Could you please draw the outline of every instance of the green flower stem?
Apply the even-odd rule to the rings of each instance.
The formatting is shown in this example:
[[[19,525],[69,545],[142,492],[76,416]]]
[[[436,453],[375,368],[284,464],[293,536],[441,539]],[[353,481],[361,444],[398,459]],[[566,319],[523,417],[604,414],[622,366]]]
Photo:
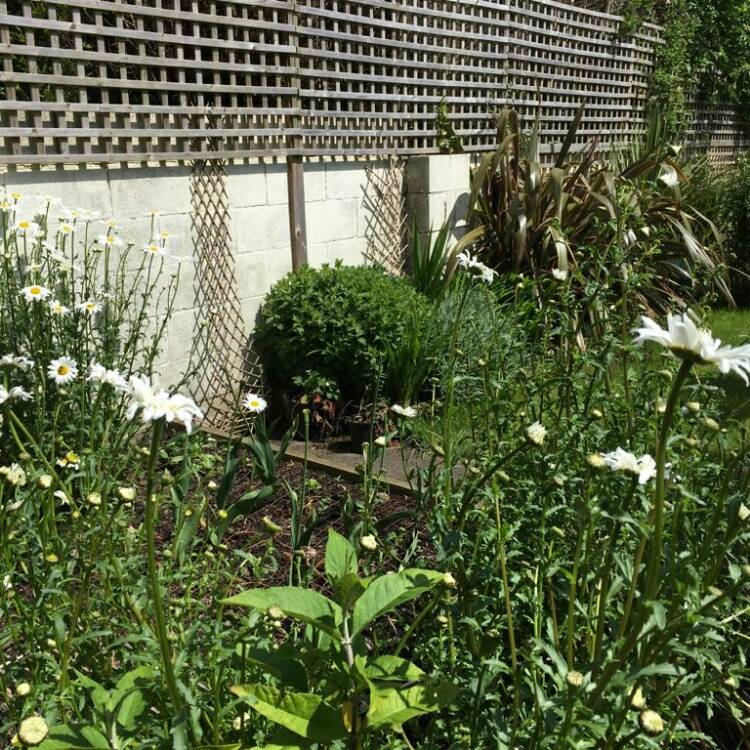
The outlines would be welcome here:
[[[494,491],[494,503],[497,538],[497,555],[502,577],[504,601],[506,613],[514,690],[513,701],[514,708],[512,725],[511,746],[518,728],[518,722],[520,717],[521,701],[521,677],[519,672],[517,650],[515,636],[512,603],[510,593],[509,578],[507,570],[505,547],[502,537],[501,519],[499,497],[499,492]]]
[[[440,598],[440,593],[438,590],[431,598],[426,605],[412,621],[400,640],[393,655],[398,656],[405,646],[411,636],[427,615],[434,607]]]
[[[156,564],[155,533],[155,521],[157,506],[156,499],[153,494],[154,474],[155,463],[162,437],[164,424],[163,420],[159,420],[153,423],[152,438],[147,470],[146,499],[146,513],[145,518],[147,549],[148,571],[157,632],[168,691],[175,711],[179,710],[182,703],[177,686],[173,665],[171,651],[168,639],[163,605]]]
[[[658,593],[658,575],[661,563],[663,551],[664,510],[666,490],[665,480],[666,470],[666,458],[668,439],[680,393],[693,364],[692,360],[684,359],[674,379],[669,395],[658,438],[656,460],[657,469],[653,511],[654,533],[645,586],[645,601],[654,599]]]

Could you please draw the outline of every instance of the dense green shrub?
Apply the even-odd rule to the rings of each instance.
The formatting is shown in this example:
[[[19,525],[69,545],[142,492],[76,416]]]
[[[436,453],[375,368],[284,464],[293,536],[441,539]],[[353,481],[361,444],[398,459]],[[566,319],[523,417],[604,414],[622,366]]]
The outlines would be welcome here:
[[[255,340],[269,383],[275,387],[290,388],[294,377],[313,369],[337,381],[344,398],[358,399],[374,388],[379,372],[385,370],[385,357],[399,345],[407,321],[427,311],[428,302],[404,280],[393,277],[374,267],[351,267],[338,264],[317,269],[306,267],[283,278],[271,289],[262,308],[255,334]]]
[[[745,307],[750,306],[750,152],[740,160],[726,181],[723,193],[724,226],[727,236],[728,263],[730,267],[732,293],[738,305]]]

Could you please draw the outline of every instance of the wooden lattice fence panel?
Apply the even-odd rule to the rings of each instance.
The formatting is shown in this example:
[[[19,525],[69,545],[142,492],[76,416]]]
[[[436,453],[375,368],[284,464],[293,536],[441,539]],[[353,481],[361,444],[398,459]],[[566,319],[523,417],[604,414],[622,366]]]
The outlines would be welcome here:
[[[292,134],[294,117],[290,35],[290,3],[283,0],[75,0],[8,0],[0,3],[0,82],[6,94],[0,102],[0,149],[6,161],[34,163],[187,159],[204,157],[205,128],[202,116],[207,109],[223,118],[223,127],[212,134],[221,140],[221,148],[211,154],[212,158],[242,157],[283,153]]]
[[[525,128],[530,129],[538,116],[540,125],[542,152],[550,152],[561,143],[581,104],[586,104],[584,120],[577,133],[576,142],[580,147],[596,138],[602,149],[632,140],[643,129],[647,86],[658,36],[656,27],[644,25],[639,34],[620,40],[618,18],[546,0],[511,0],[509,14],[508,78],[511,84],[507,100],[518,111]]]
[[[467,149],[487,147],[495,134],[493,113],[502,106],[507,80],[504,67],[507,56],[505,6],[490,2],[456,2],[452,0],[433,0],[429,2],[393,2],[389,0],[299,0],[300,90],[303,114],[303,151],[310,153],[396,154],[436,151],[436,111],[442,99]]]
[[[436,113],[442,102],[448,120],[467,151],[484,151],[496,145],[495,113],[509,104],[517,107],[527,128],[539,114],[543,149],[549,159],[582,101],[587,107],[577,145],[596,137],[601,149],[634,139],[643,128],[648,81],[659,40],[659,27],[646,24],[634,36],[620,37],[620,17],[550,0],[0,0],[0,163],[105,162],[248,158],[266,156],[398,156],[439,151]],[[691,138],[713,143],[710,150],[719,164],[731,160],[742,130],[729,110],[712,121],[698,114]],[[209,136],[205,126],[207,110],[222,122]],[[218,139],[217,151],[206,151],[206,138]]]

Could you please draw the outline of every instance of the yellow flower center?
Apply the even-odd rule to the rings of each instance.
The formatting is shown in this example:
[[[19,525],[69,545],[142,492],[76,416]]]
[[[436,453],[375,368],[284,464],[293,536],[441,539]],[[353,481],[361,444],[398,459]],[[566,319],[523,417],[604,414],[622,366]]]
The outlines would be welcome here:
[[[22,229],[28,229],[30,226],[30,222],[25,220],[23,220],[19,222],[19,227]]]
[[[66,365],[63,364],[59,365],[57,369],[57,373],[59,376],[63,376],[67,375],[70,371],[70,368]]]
[[[42,292],[42,288],[38,286],[32,286],[30,289],[30,293],[35,296],[39,296]]]

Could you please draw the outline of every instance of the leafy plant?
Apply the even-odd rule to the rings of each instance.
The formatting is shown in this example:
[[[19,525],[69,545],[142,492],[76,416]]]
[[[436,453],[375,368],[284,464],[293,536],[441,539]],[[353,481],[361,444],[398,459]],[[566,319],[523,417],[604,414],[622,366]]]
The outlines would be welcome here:
[[[544,170],[540,161],[538,123],[527,138],[520,133],[517,114],[512,110],[504,112],[498,120],[499,148],[484,158],[473,174],[468,222],[480,238],[479,244],[488,264],[502,271],[526,272],[537,278],[551,276],[564,280],[570,277],[578,290],[592,280],[579,272],[589,253],[596,252],[591,269],[612,279],[632,273],[645,265],[650,279],[636,292],[642,305],[659,310],[689,296],[703,273],[731,300],[728,288],[719,271],[721,258],[716,247],[721,237],[711,221],[682,201],[681,185],[687,178],[677,161],[660,149],[644,154],[615,173],[595,163],[593,143],[575,163],[568,158],[583,114],[583,106],[569,129],[552,168]]]
[[[291,653],[285,648],[264,653],[256,660],[275,680],[279,687],[259,683],[235,685],[231,690],[255,711],[279,726],[279,730],[264,747],[302,748],[314,742],[325,747],[338,740],[348,740],[350,748],[360,748],[364,737],[369,734],[398,731],[407,720],[439,710],[455,697],[456,688],[448,682],[433,682],[415,665],[397,655],[379,655],[368,653],[364,633],[381,617],[445,584],[445,575],[430,570],[409,569],[372,578],[359,577],[357,553],[347,539],[330,528],[325,559],[326,576],[334,594],[333,600],[307,588],[281,587],[248,590],[224,600],[224,604],[254,609],[277,619],[288,618],[309,627],[304,630],[306,643]],[[290,656],[296,663],[290,666]]]
[[[396,346],[403,336],[409,310],[426,310],[427,301],[411,288],[406,280],[389,276],[379,269],[371,267],[349,267],[338,264],[317,269],[306,267],[285,277],[272,288],[263,304],[254,339],[262,358],[265,375],[274,387],[290,390],[294,378],[312,370],[338,383],[343,398],[357,401],[374,386],[384,357],[388,351]]]

